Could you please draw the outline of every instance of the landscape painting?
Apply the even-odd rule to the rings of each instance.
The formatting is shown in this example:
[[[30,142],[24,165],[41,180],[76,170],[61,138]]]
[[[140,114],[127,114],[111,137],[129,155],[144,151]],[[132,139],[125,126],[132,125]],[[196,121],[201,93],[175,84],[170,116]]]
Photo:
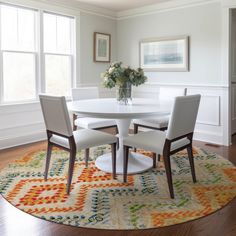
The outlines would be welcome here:
[[[186,36],[182,37],[168,38],[163,39],[145,40],[140,43],[140,65],[144,70],[163,71],[189,71],[188,53],[189,55],[189,38]]]

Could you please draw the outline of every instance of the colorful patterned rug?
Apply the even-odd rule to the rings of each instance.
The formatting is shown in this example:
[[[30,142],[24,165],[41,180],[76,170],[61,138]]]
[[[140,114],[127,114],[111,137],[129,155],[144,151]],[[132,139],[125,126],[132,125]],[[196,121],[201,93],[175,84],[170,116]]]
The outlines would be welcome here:
[[[85,168],[82,152],[78,153],[73,179],[71,195],[66,195],[66,178],[68,166],[68,153],[57,149],[53,151],[48,182],[44,181],[43,176],[45,161],[45,151],[37,151],[11,163],[0,172],[0,192],[4,198],[19,209],[30,214],[49,221],[80,227],[107,229],[145,229],[173,225],[206,216],[226,205],[236,196],[236,168],[228,161],[223,158],[200,149],[194,148],[196,173],[198,182],[194,184],[191,177],[189,163],[185,152],[181,152],[171,158],[175,195],[175,199],[170,199],[163,161],[159,162],[157,168],[144,173],[128,177],[128,183],[124,184],[120,175],[117,180],[113,180],[111,175],[98,170],[94,164],[94,159],[98,156],[109,151],[109,147],[104,146],[91,150],[92,158],[89,163],[89,168]]]

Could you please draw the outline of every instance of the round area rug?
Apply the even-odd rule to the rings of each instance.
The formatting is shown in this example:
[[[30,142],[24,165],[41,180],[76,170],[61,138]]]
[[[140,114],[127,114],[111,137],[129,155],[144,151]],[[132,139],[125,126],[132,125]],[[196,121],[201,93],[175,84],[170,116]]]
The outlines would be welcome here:
[[[95,157],[110,151],[108,145],[97,148],[91,149],[91,158],[88,168],[85,168],[83,152],[78,153],[74,171],[72,187],[70,195],[66,195],[66,179],[68,167],[68,153],[55,148],[52,156],[48,182],[43,180],[46,150],[33,153],[11,163],[0,172],[0,192],[4,198],[19,209],[30,214],[46,220],[63,224],[81,227],[104,229],[146,229],[172,225],[192,220],[208,215],[229,203],[236,195],[236,168],[230,162],[219,156],[194,147],[194,152],[197,183],[193,184],[189,164],[186,152],[181,152],[171,157],[172,171],[175,195],[175,199],[170,199],[163,160],[159,162],[156,168],[141,174],[129,176],[127,185],[122,182],[122,176],[118,176],[117,180],[113,180],[111,175],[98,170],[94,164]]]

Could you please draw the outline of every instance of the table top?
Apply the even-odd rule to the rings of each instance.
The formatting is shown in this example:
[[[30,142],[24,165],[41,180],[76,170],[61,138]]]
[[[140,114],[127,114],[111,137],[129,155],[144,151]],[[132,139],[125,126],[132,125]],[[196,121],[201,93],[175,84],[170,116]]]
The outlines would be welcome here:
[[[98,98],[100,99],[93,99],[68,102],[68,109],[81,115],[89,117],[103,118],[118,119],[132,119],[148,117],[159,115],[166,115],[170,114],[170,112],[172,105],[170,102],[161,102],[156,99],[145,99],[137,98],[133,99],[131,105],[120,105],[115,99],[111,98],[102,98],[104,99]]]

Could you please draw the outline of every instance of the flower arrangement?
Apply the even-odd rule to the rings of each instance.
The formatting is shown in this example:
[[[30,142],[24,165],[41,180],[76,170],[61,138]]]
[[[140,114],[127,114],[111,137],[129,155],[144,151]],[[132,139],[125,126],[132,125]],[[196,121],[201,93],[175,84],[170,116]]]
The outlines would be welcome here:
[[[129,83],[134,86],[138,86],[145,83],[147,79],[147,78],[144,74],[143,69],[139,68],[136,70],[129,67],[122,67],[122,62],[114,62],[116,63],[112,63],[108,69],[102,75],[103,80],[103,84],[106,88],[121,87],[128,83]]]
[[[110,66],[101,76],[103,79],[103,83],[104,87],[108,88],[112,88],[116,87],[117,89],[117,100],[121,103],[126,105],[132,100],[131,93],[131,86],[138,86],[145,83],[147,81],[147,77],[144,74],[143,70],[140,68],[136,69],[132,69],[129,67],[122,67],[122,62],[115,62],[110,65]]]

